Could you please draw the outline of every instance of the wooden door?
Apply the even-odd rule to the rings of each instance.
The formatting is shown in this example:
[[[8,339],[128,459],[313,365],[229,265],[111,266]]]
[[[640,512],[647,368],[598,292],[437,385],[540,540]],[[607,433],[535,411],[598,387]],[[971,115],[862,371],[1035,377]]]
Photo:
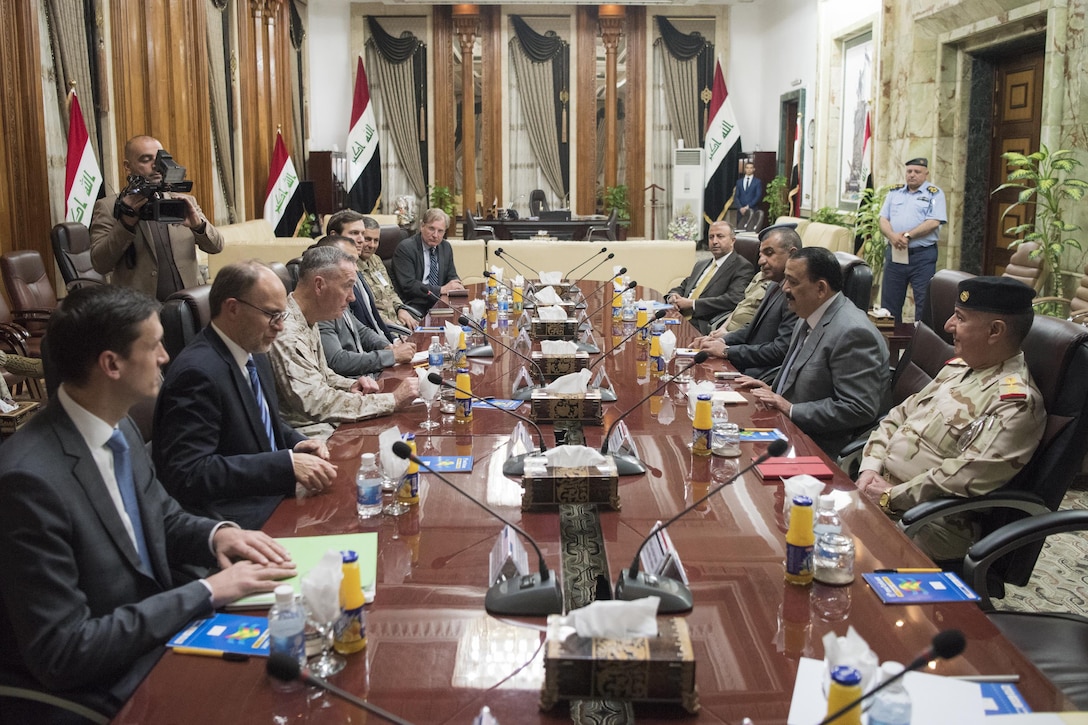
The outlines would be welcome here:
[[[1014,58],[1005,58],[996,60],[993,127],[989,182],[988,189],[996,188],[1007,180],[1008,168],[1001,154],[1010,151],[1028,154],[1039,149],[1044,59],[1042,50],[1021,54]],[[1005,230],[1034,220],[1033,207],[1018,207],[1002,218],[1002,214],[1017,201],[1017,190],[1009,189],[989,197],[983,258],[983,274],[1000,275],[1007,265],[1012,253],[1008,245],[1018,237],[1006,234]]]

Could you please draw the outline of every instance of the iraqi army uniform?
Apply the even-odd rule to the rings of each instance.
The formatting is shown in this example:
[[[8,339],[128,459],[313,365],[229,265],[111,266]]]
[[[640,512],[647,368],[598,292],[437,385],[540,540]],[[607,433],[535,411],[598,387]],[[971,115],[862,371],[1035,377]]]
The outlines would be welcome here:
[[[710,327],[715,330],[724,326],[724,332],[731,332],[741,329],[751,321],[759,307],[772,281],[764,278],[758,269],[752,280],[747,287],[743,298],[732,311],[715,320]]]
[[[372,254],[368,259],[364,260],[360,258],[357,263],[359,271],[363,274],[373,296],[374,303],[382,318],[387,323],[400,324],[397,315],[398,311],[405,305],[393,287],[388,271],[380,257],[376,254]]]

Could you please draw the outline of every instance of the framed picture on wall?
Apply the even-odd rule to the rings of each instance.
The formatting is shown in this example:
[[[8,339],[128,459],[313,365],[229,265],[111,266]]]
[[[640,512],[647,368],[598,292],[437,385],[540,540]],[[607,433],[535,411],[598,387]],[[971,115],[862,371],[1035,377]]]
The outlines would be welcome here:
[[[865,143],[867,122],[871,103],[872,85],[872,56],[873,48],[872,33],[868,32],[845,42],[843,56],[843,73],[841,131],[840,143],[841,157],[839,167],[839,206],[847,208],[856,207],[870,171],[870,157]]]

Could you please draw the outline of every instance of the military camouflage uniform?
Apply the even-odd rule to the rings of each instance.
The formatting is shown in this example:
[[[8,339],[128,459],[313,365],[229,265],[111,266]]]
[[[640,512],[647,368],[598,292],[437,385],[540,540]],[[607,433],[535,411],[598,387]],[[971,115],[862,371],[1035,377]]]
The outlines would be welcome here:
[[[1046,418],[1041,395],[1031,378],[1022,352],[993,367],[973,372],[961,358],[952,359],[925,388],[892,410],[868,440],[860,469],[878,471],[892,486],[887,508],[889,515],[898,516],[920,502],[942,497],[969,497],[985,494],[1003,485],[1030,460],[1042,437]],[[978,534],[966,518],[950,517],[928,527],[916,541],[935,559],[960,558]]]
[[[392,285],[389,273],[380,257],[375,252],[366,261],[360,258],[357,263],[359,270],[363,275],[373,295],[373,301],[383,320],[387,323],[400,324],[396,313],[405,305]]]
[[[762,272],[757,271],[752,280],[746,288],[742,299],[732,311],[714,320],[712,329],[719,329],[724,323],[724,332],[733,332],[742,328],[752,320],[766,294],[768,287],[772,284],[771,280],[763,278]]]
[[[281,415],[285,422],[307,436],[327,436],[334,430],[333,423],[354,421],[392,413],[395,405],[394,396],[390,394],[375,394],[361,395],[349,391],[356,379],[340,376],[329,369],[322,349],[320,335],[317,325],[309,326],[292,293],[288,299],[287,308],[288,316],[270,351],[269,359],[275,375]]]

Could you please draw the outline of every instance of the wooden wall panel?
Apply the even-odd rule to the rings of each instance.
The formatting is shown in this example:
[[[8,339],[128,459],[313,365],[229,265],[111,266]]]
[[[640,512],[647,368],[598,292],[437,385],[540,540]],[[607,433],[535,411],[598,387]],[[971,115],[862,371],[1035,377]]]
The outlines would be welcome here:
[[[194,182],[194,195],[208,208],[212,203],[213,173],[205,15],[205,3],[186,0],[157,0],[153,2],[114,2],[110,4],[112,37],[114,107],[119,163],[123,160],[124,143],[134,135],[148,134],[157,138],[179,163],[188,169],[188,178]]]
[[[479,180],[482,191],[483,206],[486,210],[493,200],[497,199],[500,206],[504,204],[503,179],[503,142],[506,134],[502,122],[502,103],[507,96],[501,71],[504,47],[501,37],[501,7],[497,5],[481,6],[480,30],[482,45],[481,99],[482,103],[482,136],[480,140],[483,163],[483,178]]]
[[[52,253],[49,241],[50,219],[49,191],[46,164],[45,129],[40,64],[37,4],[23,0],[0,0],[0,14],[8,29],[5,42],[0,43],[0,98],[6,99],[0,108],[0,195],[0,253],[20,249],[34,249],[41,253],[48,269],[52,268]]]
[[[631,221],[629,236],[643,236],[645,209],[643,187],[645,182],[646,144],[646,85],[644,81],[647,76],[646,40],[647,26],[646,6],[626,6],[626,46],[627,50],[625,74],[627,81],[625,85],[625,132],[626,166],[624,182],[628,187]]]
[[[596,6],[578,6],[577,11],[577,79],[575,89],[578,101],[576,119],[578,133],[576,147],[576,156],[571,165],[571,177],[579,179],[573,212],[580,214],[591,214],[596,210],[597,148],[596,117],[596,41],[598,34]]]
[[[433,105],[431,116],[433,120],[433,136],[431,146],[434,162],[434,172],[431,185],[442,185],[454,190],[455,174],[455,144],[456,110],[454,93],[453,32],[452,9],[449,5],[433,6],[433,44],[430,50],[429,59],[432,73]]]
[[[290,7],[281,0],[237,0],[238,39],[239,119],[242,129],[242,159],[244,184],[239,194],[246,205],[245,219],[261,218],[268,180],[271,156],[277,130],[281,129],[292,158],[301,158],[303,150],[290,148],[293,135],[293,116],[291,108],[292,87],[290,75]]]

